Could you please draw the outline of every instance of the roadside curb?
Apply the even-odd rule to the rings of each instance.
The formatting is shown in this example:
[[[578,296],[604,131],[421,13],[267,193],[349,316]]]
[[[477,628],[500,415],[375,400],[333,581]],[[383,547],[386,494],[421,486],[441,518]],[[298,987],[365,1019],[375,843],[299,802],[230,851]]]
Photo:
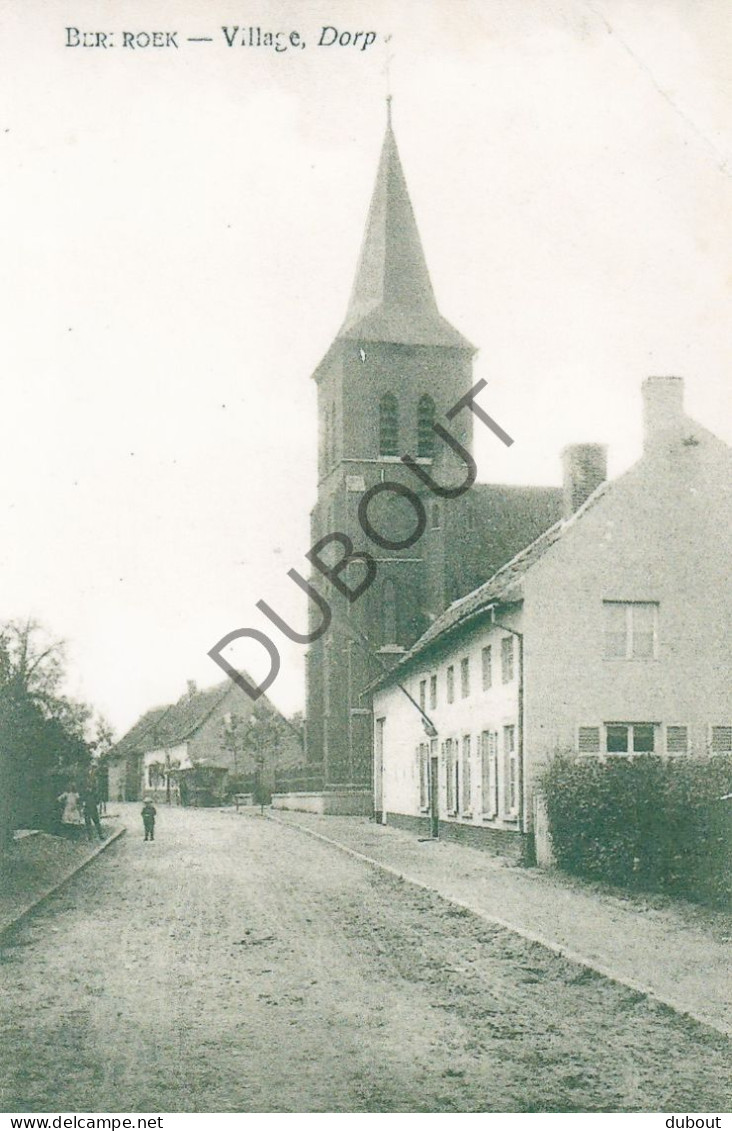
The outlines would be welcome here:
[[[122,826],[97,846],[93,852],[84,860],[70,869],[67,873],[39,895],[26,907],[14,916],[11,920],[0,927],[0,943],[6,935],[33,913],[41,903],[57,892],[67,883],[76,876],[112,844],[119,840],[126,832],[126,826]]]
[[[720,1020],[698,1012],[673,998],[663,994],[652,987],[636,981],[622,973],[538,933],[529,930],[455,897],[446,895],[433,886],[327,836],[294,821],[283,820],[268,812],[268,819],[282,827],[290,828],[330,846],[397,879],[437,896],[448,904],[467,912],[493,925],[498,926],[528,941],[539,945],[560,957],[627,988],[653,1002],[669,1009],[677,1014],[728,1038],[732,1035],[732,1028]]]

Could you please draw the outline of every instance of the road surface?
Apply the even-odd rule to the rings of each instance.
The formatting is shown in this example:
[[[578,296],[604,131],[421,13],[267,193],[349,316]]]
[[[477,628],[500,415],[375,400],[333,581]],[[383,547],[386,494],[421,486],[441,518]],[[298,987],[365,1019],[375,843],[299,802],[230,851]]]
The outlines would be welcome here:
[[[160,808],[155,842],[145,843],[137,806],[127,809],[130,831],[7,939],[0,954],[0,1084],[5,1112],[362,1112],[725,1111],[729,1068],[725,1040],[522,940],[295,831],[254,815]]]

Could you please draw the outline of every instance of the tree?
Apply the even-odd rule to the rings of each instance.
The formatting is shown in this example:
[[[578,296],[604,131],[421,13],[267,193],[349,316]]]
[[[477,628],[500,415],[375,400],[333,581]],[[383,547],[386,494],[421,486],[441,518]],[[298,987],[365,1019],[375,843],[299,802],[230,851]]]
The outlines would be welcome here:
[[[256,702],[247,716],[233,714],[223,728],[222,744],[232,752],[235,780],[253,776],[255,800],[262,805],[269,803],[274,787],[275,770],[280,753],[286,743],[291,743],[294,734],[299,738],[300,732],[295,723],[289,722],[268,703]]]
[[[29,619],[25,621],[10,621],[0,625],[0,752],[4,793],[7,797],[5,824],[14,827],[25,825],[51,827],[54,817],[54,799],[66,780],[77,780],[80,786],[87,773],[93,749],[87,737],[92,715],[91,708],[64,695],[63,688],[66,672],[65,646],[36,621]]]

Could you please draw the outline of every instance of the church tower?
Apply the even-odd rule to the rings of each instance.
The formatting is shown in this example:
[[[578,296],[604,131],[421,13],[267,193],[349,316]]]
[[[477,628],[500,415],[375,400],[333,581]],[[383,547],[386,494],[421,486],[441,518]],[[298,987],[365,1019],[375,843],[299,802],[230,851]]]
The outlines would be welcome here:
[[[408,549],[384,549],[367,538],[358,520],[358,505],[365,491],[383,480],[405,484],[418,495],[427,491],[399,458],[408,453],[429,469],[442,443],[432,430],[432,422],[442,422],[468,451],[472,447],[471,411],[462,412],[447,424],[446,413],[471,387],[474,347],[439,313],[389,116],[358,265],[345,319],[326,355],[313,375],[318,387],[319,448],[317,501],[311,516],[312,543],[337,530],[349,536],[356,550],[365,550],[377,560],[377,574],[372,584],[353,605],[315,570],[312,582],[333,607],[333,620],[328,630],[309,647],[307,680],[307,744],[309,764],[323,764],[326,786],[371,786],[372,747],[370,685],[414,643],[438,611],[430,597],[427,561],[441,530],[440,509],[451,504],[426,493],[427,531]],[[407,540],[415,525],[415,509],[404,500],[383,494],[369,508],[370,522],[392,541]],[[354,563],[343,576],[354,587],[364,575],[364,567]],[[314,624],[321,614],[311,607]]]

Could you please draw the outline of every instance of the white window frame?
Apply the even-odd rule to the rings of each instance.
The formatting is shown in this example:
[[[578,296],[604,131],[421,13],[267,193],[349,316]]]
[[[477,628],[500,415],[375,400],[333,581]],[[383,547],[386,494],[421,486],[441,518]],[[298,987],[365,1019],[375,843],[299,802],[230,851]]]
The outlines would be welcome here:
[[[483,819],[493,820],[498,816],[499,810],[498,739],[497,731],[485,730],[481,734],[481,806]]]
[[[633,722],[619,721],[610,721],[603,724],[604,751],[603,756],[607,758],[628,758],[659,754],[659,739],[660,723],[644,720],[634,720]],[[607,733],[609,727],[626,727],[628,731],[628,751],[607,751]],[[635,738],[635,727],[650,727],[653,731],[653,751],[637,751],[633,749]]]
[[[624,601],[604,600],[603,605],[603,616],[610,607],[623,608],[625,612],[625,648],[624,655],[608,655],[608,631],[605,622],[603,626],[603,644],[604,660],[609,661],[629,661],[640,662],[658,659],[659,617],[659,603],[652,601]],[[649,656],[635,654],[635,631],[634,626],[635,610],[640,608],[652,610],[652,650]]]
[[[437,675],[435,673],[429,677],[429,693],[430,709],[432,710],[436,709],[438,700],[437,681]]]
[[[460,810],[463,817],[472,817],[472,739],[470,733],[462,736],[461,745],[461,779],[460,799],[461,805]]]
[[[504,685],[510,684],[515,678],[515,641],[513,635],[506,635],[501,640],[501,678]]]
[[[455,756],[455,740],[451,738],[447,738],[443,744],[444,760],[446,771],[446,812],[448,816],[455,816],[457,812],[456,779],[455,772],[457,764],[457,760]]]
[[[454,665],[448,665],[446,673],[446,699],[448,704],[454,703],[455,699],[455,672]]]
[[[515,724],[506,724],[503,728],[504,778],[504,810],[508,818],[515,818],[519,811],[519,784],[517,738],[517,728]]]

